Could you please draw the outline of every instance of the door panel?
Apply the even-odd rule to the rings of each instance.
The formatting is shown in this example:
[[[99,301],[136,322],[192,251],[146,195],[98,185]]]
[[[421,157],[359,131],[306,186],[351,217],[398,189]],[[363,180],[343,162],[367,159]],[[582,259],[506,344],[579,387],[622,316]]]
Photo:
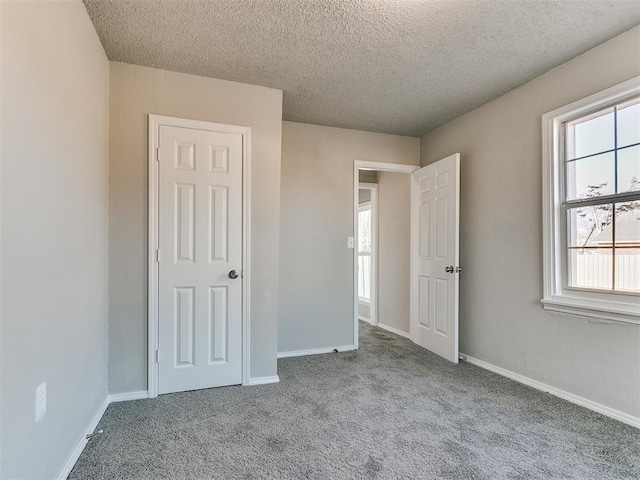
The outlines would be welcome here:
[[[413,173],[412,188],[411,256],[411,339],[416,343],[456,363],[458,362],[458,346],[459,246],[459,153],[422,168]],[[447,267],[454,267],[452,272],[447,271]]]
[[[242,276],[232,280],[228,275],[231,270],[242,272],[242,135],[166,126],[159,126],[159,216],[158,220],[159,268],[159,393],[165,393],[236,384],[242,382]]]

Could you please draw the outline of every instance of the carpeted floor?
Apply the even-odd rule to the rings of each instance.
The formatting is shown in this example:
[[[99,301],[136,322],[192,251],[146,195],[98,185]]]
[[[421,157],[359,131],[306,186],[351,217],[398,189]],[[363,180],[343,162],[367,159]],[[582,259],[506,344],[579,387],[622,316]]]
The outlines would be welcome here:
[[[100,424],[105,433],[91,440],[68,478],[81,479],[333,479],[640,479],[640,431],[601,415],[468,364],[453,365],[401,337],[361,323],[360,351],[284,359],[278,361],[281,384],[250,387],[230,387],[181,393],[110,405]]]

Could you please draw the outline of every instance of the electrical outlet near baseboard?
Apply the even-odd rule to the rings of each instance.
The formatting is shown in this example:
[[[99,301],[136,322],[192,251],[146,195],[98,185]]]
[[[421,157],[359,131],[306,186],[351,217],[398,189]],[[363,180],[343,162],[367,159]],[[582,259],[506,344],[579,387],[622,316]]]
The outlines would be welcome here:
[[[44,382],[36,388],[35,395],[35,422],[39,422],[46,413],[46,383]]]

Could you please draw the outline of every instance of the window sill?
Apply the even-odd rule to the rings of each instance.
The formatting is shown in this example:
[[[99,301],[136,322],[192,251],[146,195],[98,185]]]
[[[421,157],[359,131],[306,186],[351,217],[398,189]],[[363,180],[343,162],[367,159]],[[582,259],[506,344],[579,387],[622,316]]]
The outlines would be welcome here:
[[[545,310],[553,311],[577,315],[604,320],[630,324],[640,325],[640,306],[634,303],[614,302],[587,299],[574,297],[566,295],[555,295],[550,298],[541,299],[541,301]]]

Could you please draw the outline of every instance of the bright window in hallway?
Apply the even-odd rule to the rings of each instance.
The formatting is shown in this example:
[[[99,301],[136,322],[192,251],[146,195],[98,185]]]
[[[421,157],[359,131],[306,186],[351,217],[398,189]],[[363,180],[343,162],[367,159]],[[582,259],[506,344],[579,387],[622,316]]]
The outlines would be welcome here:
[[[371,211],[371,204],[368,202],[359,206],[358,217],[358,273],[359,277],[358,286],[358,296],[361,301],[370,302],[371,292],[371,272],[372,250],[372,234]]]

